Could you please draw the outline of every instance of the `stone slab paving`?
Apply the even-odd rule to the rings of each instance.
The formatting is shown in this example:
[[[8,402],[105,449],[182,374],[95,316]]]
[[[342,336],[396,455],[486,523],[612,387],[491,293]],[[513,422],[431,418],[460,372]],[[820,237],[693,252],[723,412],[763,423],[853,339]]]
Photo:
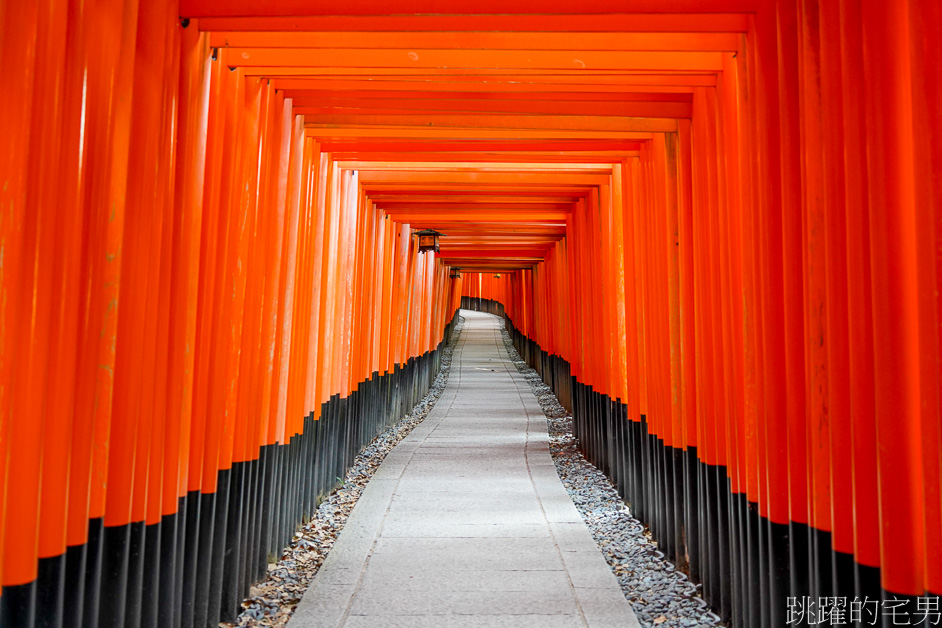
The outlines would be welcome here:
[[[454,356],[448,385],[429,416],[387,456],[360,498],[337,541],[289,623],[289,628],[431,627],[636,627],[640,625],[557,475],[549,452],[546,420],[526,381],[509,360],[499,333],[501,322],[493,316],[462,310],[466,323]]]

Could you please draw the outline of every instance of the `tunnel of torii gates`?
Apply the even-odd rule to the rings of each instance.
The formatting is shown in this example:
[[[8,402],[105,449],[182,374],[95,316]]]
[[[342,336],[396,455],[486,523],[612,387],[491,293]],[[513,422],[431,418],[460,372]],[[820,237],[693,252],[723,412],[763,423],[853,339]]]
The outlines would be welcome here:
[[[942,518],[940,514],[940,267],[942,235],[942,4],[934,0],[871,2],[860,0],[464,0],[451,6],[434,0],[313,2],[306,0],[0,0],[0,448],[1,626],[207,627],[234,618],[244,595],[371,438],[404,415],[429,388],[462,304],[504,316],[518,348],[571,410],[582,450],[608,475],[669,558],[687,571],[713,609],[735,626],[783,626],[789,596],[896,597],[913,603],[942,591]],[[415,230],[441,231],[440,252],[420,253]]]

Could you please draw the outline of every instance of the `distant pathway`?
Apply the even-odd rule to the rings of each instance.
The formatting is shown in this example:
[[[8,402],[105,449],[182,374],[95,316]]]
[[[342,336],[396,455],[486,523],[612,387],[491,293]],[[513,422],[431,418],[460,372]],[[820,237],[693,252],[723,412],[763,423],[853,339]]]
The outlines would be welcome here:
[[[616,626],[630,628],[640,625],[558,477],[549,453],[546,420],[526,381],[510,363],[500,335],[500,320],[485,314],[462,310],[466,323],[455,352],[448,385],[427,419],[390,452],[365,489],[337,541],[289,623],[290,628],[337,627],[354,628],[371,627],[481,628],[491,626],[555,628]]]

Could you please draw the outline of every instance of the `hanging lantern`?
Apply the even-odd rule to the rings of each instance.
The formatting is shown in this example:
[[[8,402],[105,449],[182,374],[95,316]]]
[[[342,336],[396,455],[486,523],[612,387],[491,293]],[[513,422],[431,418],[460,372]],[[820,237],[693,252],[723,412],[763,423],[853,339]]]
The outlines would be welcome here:
[[[424,229],[414,233],[419,239],[419,252],[423,253],[430,251],[439,252],[439,238],[444,235],[432,229]]]
[[[450,273],[450,278],[454,279],[458,279],[461,277],[460,273],[460,269],[456,267],[452,267]]]
[[[496,279],[500,279],[501,277],[501,275],[499,274],[495,274],[494,277]]]

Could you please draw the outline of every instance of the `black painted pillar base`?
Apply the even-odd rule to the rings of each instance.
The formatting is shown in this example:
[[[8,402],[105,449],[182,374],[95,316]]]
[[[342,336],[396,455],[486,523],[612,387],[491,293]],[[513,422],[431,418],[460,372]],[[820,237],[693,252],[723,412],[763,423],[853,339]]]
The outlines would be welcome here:
[[[37,588],[37,583],[34,581],[30,583],[19,585],[8,585],[3,588],[3,592],[0,596],[0,626],[7,626],[21,628],[34,628],[36,616]]]

